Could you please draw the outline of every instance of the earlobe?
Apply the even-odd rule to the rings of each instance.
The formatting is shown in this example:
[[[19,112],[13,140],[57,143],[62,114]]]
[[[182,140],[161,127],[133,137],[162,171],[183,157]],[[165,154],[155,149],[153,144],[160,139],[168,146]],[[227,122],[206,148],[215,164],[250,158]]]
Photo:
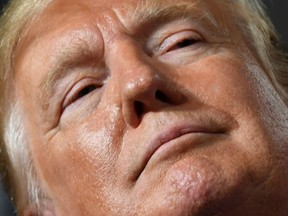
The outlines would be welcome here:
[[[47,200],[45,201],[40,203],[40,205],[33,204],[27,207],[25,210],[23,215],[26,216],[57,216],[57,215],[55,211],[54,205],[53,205],[52,201],[47,201]]]

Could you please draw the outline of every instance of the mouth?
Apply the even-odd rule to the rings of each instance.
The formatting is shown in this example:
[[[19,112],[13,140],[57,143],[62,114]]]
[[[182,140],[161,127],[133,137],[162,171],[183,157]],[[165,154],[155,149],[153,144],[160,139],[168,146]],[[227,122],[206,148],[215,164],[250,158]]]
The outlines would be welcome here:
[[[141,168],[137,176],[137,180],[139,178],[152,158],[156,157],[161,154],[165,154],[165,151],[173,150],[173,148],[178,151],[182,144],[188,144],[189,148],[193,148],[198,144],[197,137],[201,136],[205,136],[225,134],[226,130],[218,125],[210,122],[206,124],[201,123],[197,124],[185,123],[181,123],[166,127],[157,132],[148,143],[146,147],[142,158],[141,159]]]

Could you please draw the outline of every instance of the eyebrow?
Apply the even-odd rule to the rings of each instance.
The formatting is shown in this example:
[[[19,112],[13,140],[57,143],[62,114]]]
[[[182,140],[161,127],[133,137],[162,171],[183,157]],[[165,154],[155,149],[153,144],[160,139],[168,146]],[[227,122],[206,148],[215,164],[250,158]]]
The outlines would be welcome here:
[[[217,28],[219,24],[212,13],[207,9],[200,5],[200,1],[196,0],[192,0],[179,3],[173,3],[167,4],[167,1],[163,0],[144,0],[137,4],[136,9],[134,8],[133,3],[126,5],[126,10],[131,13],[129,15],[131,18],[132,22],[137,24],[139,26],[145,25],[146,23],[150,25],[158,25],[162,22],[168,22],[172,20],[179,19],[190,19],[200,21],[204,21],[211,27]]]
[[[39,99],[44,102],[43,107],[46,110],[49,105],[49,101],[46,100],[52,94],[55,87],[55,83],[60,79],[66,76],[73,68],[80,67],[84,67],[95,66],[99,61],[99,49],[96,48],[88,44],[88,41],[85,40],[85,38],[81,38],[81,36],[75,37],[75,35],[70,38],[69,42],[66,41],[64,44],[64,48],[60,51],[56,50],[55,52],[60,52],[56,56],[52,62],[52,66],[51,67],[46,74],[41,80],[39,85],[40,93]]]

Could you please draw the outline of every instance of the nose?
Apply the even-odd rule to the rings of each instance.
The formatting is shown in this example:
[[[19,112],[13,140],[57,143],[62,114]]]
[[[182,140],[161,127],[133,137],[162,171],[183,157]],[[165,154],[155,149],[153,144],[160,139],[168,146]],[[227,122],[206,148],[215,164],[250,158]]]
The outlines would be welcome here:
[[[122,90],[122,103],[123,115],[125,120],[129,125],[133,127],[137,127],[143,117],[146,113],[154,111],[154,112],[159,111],[165,107],[174,105],[178,104],[178,99],[176,91],[171,88],[169,90],[168,84],[163,78],[159,76],[155,70],[149,68],[149,66],[138,66],[137,70],[134,74],[130,74],[123,83]]]
[[[125,53],[117,58],[117,63],[118,73],[121,74],[120,79],[120,94],[122,106],[123,117],[127,124],[133,127],[137,127],[145,115],[150,112],[156,112],[169,107],[170,106],[175,106],[181,103],[184,98],[171,79],[171,73],[167,73],[168,67],[166,67],[166,74],[164,74],[165,68],[164,64],[154,60],[136,47],[130,46],[125,46]]]

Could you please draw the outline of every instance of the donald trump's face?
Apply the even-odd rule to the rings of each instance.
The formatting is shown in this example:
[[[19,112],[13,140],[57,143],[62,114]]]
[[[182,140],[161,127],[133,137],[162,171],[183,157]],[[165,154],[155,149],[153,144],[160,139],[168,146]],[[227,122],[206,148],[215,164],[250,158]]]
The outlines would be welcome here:
[[[249,48],[249,38],[245,38],[232,15],[231,4],[216,0],[165,0],[104,0],[54,0],[30,27],[18,47],[15,64],[16,98],[23,107],[32,159],[43,190],[52,206],[51,213],[64,216],[71,215],[112,215],[158,215],[168,216],[221,215],[245,216],[266,215],[287,215],[288,207],[287,173],[288,145],[288,129],[287,108],[267,77],[267,72],[254,51]]]

